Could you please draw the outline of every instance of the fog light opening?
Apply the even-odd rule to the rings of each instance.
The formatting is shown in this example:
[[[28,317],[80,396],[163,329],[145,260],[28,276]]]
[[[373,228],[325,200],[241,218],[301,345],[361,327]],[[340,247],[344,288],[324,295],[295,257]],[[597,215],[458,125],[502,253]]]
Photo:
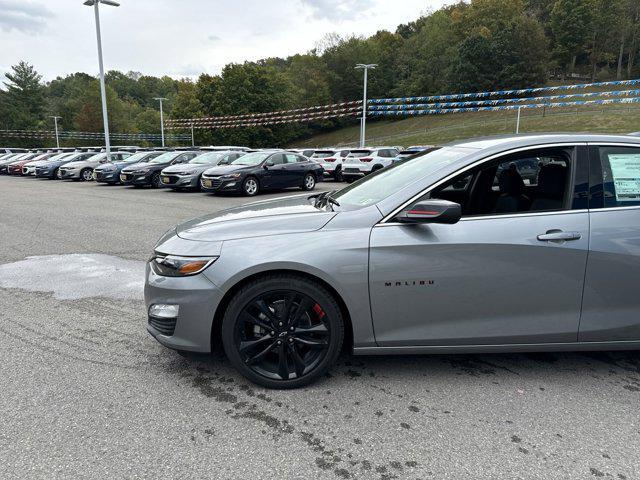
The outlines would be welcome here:
[[[166,319],[175,319],[178,317],[179,309],[179,305],[169,304],[152,304],[149,309],[149,316],[157,318]]]

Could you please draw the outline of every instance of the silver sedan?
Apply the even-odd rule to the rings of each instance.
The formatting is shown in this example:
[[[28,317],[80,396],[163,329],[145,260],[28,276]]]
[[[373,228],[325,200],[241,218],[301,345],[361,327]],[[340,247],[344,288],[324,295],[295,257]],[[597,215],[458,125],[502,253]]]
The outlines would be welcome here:
[[[145,294],[149,332],[162,344],[177,350],[209,352],[221,345],[233,365],[247,378],[266,387],[287,388],[305,385],[327,372],[344,346],[359,354],[377,354],[640,349],[640,242],[640,138],[627,136],[563,135],[488,137],[451,144],[379,171],[339,191],[254,203],[190,221],[164,234],[147,266]]]

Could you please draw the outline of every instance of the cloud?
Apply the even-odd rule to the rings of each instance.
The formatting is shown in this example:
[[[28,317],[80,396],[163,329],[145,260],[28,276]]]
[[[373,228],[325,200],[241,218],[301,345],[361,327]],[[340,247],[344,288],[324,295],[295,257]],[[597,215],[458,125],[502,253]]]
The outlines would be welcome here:
[[[13,30],[21,31],[27,33],[38,33],[42,31],[46,25],[46,20],[54,16],[53,12],[46,8],[44,5],[24,0],[0,0],[0,29],[10,33]]]
[[[209,35],[208,38],[209,41],[216,43],[220,41],[221,39],[221,37],[216,35]]]
[[[312,16],[317,19],[325,19],[335,21],[354,20],[372,7],[374,3],[370,0],[300,0],[302,4],[310,8],[312,12]]]

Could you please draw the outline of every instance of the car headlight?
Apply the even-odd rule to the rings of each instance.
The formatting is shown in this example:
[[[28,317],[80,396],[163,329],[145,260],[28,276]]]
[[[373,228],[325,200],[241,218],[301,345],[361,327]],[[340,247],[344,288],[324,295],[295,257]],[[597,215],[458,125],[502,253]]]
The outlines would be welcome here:
[[[233,173],[231,174],[227,174],[222,176],[221,178],[224,179],[236,179],[242,176],[241,175],[240,173]]]
[[[161,276],[174,277],[179,277],[195,275],[203,271],[215,261],[219,257],[186,257],[170,255],[159,255],[155,254],[150,260],[151,266],[155,273]]]

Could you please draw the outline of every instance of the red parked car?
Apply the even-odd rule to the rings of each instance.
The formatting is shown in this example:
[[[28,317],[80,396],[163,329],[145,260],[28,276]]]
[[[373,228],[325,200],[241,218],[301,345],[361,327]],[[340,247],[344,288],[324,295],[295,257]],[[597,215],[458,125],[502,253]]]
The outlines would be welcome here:
[[[38,157],[44,154],[41,153],[34,153],[24,157],[17,161],[9,164],[6,172],[10,175],[22,175],[22,167],[27,163],[34,160],[37,156]]]

